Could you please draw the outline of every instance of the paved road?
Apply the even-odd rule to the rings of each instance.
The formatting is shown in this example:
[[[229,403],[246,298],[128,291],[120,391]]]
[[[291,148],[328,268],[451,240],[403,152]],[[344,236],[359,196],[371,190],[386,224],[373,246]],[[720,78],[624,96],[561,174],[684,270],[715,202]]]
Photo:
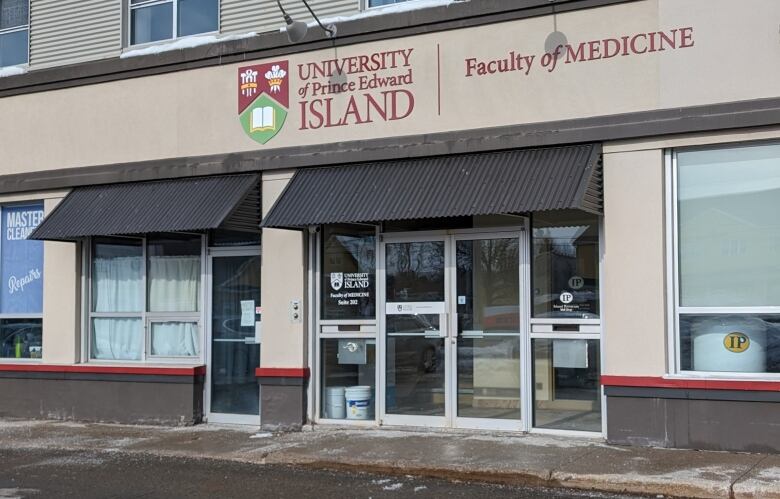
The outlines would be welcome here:
[[[264,466],[226,461],[163,457],[144,454],[130,454],[115,452],[84,452],[53,450],[0,450],[0,498],[169,498],[277,498],[281,499],[324,498],[432,498],[436,497],[459,498],[531,498],[572,499],[591,498],[614,499],[622,496],[566,492],[469,483],[455,483],[441,480],[329,471],[281,466]]]

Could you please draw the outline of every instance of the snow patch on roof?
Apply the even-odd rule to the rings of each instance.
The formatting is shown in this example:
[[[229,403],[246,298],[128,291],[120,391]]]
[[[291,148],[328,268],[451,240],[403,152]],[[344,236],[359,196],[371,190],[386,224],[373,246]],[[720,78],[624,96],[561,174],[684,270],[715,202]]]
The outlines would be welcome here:
[[[18,75],[26,73],[27,69],[25,67],[15,66],[0,68],[0,78],[5,77]]]
[[[372,17],[380,15],[412,11],[435,7],[448,6],[454,3],[462,3],[469,0],[410,0],[404,2],[378,7],[371,8],[351,15],[335,16],[321,19],[322,24],[326,26],[339,23]],[[316,20],[308,23],[309,27],[317,26]],[[281,27],[279,31],[284,32],[287,27]]]
[[[193,36],[177,39],[140,48],[126,51],[121,54],[120,58],[127,58],[140,56],[151,55],[177,50],[181,50],[221,42],[251,38],[257,36],[257,32],[251,32],[240,34],[223,36],[217,35]]]

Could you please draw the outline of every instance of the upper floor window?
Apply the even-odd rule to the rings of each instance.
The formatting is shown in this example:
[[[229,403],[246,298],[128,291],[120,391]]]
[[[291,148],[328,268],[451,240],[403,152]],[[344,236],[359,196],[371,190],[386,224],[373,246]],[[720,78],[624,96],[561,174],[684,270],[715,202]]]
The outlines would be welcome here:
[[[0,67],[5,67],[28,63],[29,17],[29,0],[0,0]]]
[[[366,4],[368,8],[388,5],[405,2],[410,0],[366,0]]]
[[[191,35],[218,31],[219,9],[219,0],[130,0],[130,44],[135,45],[153,42]]]

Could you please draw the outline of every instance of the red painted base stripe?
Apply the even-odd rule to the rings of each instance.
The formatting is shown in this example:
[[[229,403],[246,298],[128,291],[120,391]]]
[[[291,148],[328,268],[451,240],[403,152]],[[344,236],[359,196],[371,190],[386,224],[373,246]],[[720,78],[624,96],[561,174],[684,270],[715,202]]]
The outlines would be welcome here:
[[[768,381],[715,380],[695,379],[679,379],[659,377],[602,375],[601,380],[601,385],[608,386],[639,387],[656,388],[687,389],[720,390],[761,391],[780,391],[780,382]]]
[[[255,373],[256,377],[279,377],[302,378],[309,378],[310,374],[309,368],[276,368],[262,367],[256,369]]]
[[[86,365],[54,365],[32,364],[0,364],[0,372],[34,372],[111,374],[138,375],[191,376],[206,374],[206,366],[173,367],[147,366],[112,366]]]

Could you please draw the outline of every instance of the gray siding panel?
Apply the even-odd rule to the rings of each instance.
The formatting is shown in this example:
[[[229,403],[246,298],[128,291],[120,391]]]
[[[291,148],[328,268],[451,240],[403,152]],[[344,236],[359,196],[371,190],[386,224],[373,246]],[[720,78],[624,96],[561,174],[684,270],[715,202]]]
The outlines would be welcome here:
[[[278,30],[285,25],[282,15],[275,0],[221,0],[221,32],[226,33],[265,32]],[[309,0],[309,4],[321,20],[329,17],[354,14],[359,12],[359,0]],[[313,20],[301,0],[282,0],[282,4],[293,19],[309,22]]]
[[[32,67],[39,68],[118,56],[121,52],[121,35],[122,31],[121,0],[31,0],[30,63]]]

